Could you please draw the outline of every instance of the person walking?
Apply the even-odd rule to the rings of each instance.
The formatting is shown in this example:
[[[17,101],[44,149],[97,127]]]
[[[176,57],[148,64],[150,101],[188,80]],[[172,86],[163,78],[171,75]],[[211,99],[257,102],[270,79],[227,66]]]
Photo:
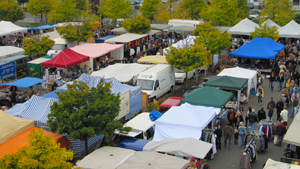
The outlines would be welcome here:
[[[271,77],[270,75],[269,82],[271,87],[271,91],[273,91],[274,86],[276,78],[275,77],[274,72],[272,72]]]
[[[273,101],[273,97],[270,97],[270,100],[267,105],[268,110],[271,106],[272,109],[274,109],[276,105],[275,104],[274,99]]]
[[[257,81],[258,83],[257,87],[262,85],[263,83],[263,78],[261,74],[259,74],[258,77]]]
[[[251,111],[252,113],[252,109],[253,108],[249,107],[248,108],[245,119],[246,123],[246,128],[248,126],[249,114]]]
[[[258,106],[261,102],[262,104],[262,97],[264,96],[264,92],[262,86],[259,86],[257,90],[258,98]]]
[[[222,134],[222,130],[220,125],[219,124],[217,128],[214,132],[214,135],[215,133],[217,137],[216,138],[216,147],[220,149],[221,151],[221,142]]]
[[[290,78],[290,74],[289,70],[286,70],[286,73],[284,75],[284,87],[289,87],[289,83],[288,85]]]
[[[245,127],[243,122],[240,122],[238,130],[239,136],[239,142],[238,143],[240,148],[242,145],[243,144],[244,145],[245,136],[247,135],[246,128],[247,127]]]
[[[272,117],[274,112],[272,107],[271,106],[270,104],[269,106],[268,115],[268,119],[271,120],[272,120]]]
[[[240,122],[243,122],[244,121],[242,115],[241,117],[241,113],[240,112],[236,113],[236,114],[235,118],[234,123],[236,127],[237,130],[240,124]]]
[[[259,122],[260,121],[264,119],[266,119],[266,112],[264,111],[264,107],[261,107],[261,108],[258,112],[257,114]]]
[[[282,98],[281,96],[279,100],[276,104],[277,114],[277,120],[279,120],[281,111],[282,111],[284,106],[284,101],[283,103]]]
[[[291,118],[295,117],[293,116],[297,114],[297,110],[296,110],[299,104],[299,98],[298,100],[297,96],[294,96],[293,102],[292,105],[292,111],[290,117]]]
[[[253,132],[255,129],[256,123],[258,122],[258,118],[256,114],[255,115],[255,111],[253,108],[251,113],[249,113],[249,125],[250,127],[249,132]]]
[[[233,109],[231,109],[227,116],[228,121],[231,125],[233,128],[234,126],[235,112],[234,113]]]
[[[233,136],[233,132],[234,134],[233,128],[232,128],[230,123],[228,123],[224,131],[224,138],[225,136],[224,143],[224,147],[226,147],[227,143],[227,139],[229,142],[229,150],[231,150],[231,143]]]
[[[284,106],[284,110],[282,110],[280,114],[284,122],[284,125],[287,126],[288,118],[288,111],[286,106]]]
[[[283,73],[279,73],[277,78],[278,84],[278,92],[280,92],[281,91],[284,80]]]
[[[286,132],[287,131],[287,127],[284,123],[284,120],[282,120],[280,124],[278,124],[276,129],[276,133],[278,140],[277,138],[277,143],[274,145],[281,146],[283,138],[283,136]]]

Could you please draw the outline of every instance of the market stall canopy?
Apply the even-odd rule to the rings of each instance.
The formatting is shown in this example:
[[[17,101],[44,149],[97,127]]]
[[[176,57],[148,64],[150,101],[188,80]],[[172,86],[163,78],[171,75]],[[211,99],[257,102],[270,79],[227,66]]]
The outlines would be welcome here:
[[[270,158],[269,157],[263,169],[290,169],[291,164],[280,162],[273,160]]]
[[[213,28],[215,28],[219,30],[219,31],[223,33],[227,32],[230,28],[233,28],[230,26],[213,26]]]
[[[111,38],[107,40],[105,40],[105,43],[115,44],[116,43],[129,43],[129,42],[137,40],[142,38],[148,36],[147,34],[139,34],[129,33],[125,33],[127,34],[123,34],[113,38]]]
[[[40,129],[36,127],[32,127],[19,134],[2,144],[0,144],[0,158],[1,158],[6,154],[12,154],[17,152],[20,148],[29,146],[28,138],[30,134],[33,130],[38,130]],[[66,148],[66,149],[72,144],[68,138],[66,136],[53,133],[43,130],[43,134],[47,136],[50,136],[52,140],[57,141],[55,142],[59,143],[61,148]]]
[[[122,44],[117,44],[99,43],[83,43],[85,44],[78,45],[74,47],[70,48],[72,50],[82,55],[84,55],[94,59],[104,55],[110,52],[112,52],[111,55],[112,58],[117,58],[115,59],[122,60],[124,57],[124,45]]]
[[[24,53],[24,49],[16,47],[10,46],[0,46],[0,58],[1,58],[14,55],[22,55]]]
[[[89,60],[89,57],[78,53],[74,51],[69,48],[62,51],[53,58],[50,60],[42,63],[42,66],[47,67],[64,68],[66,69],[70,67],[84,62]]]
[[[225,89],[241,90],[247,82],[249,80],[244,78],[239,78],[228,76],[212,76],[208,81],[203,84],[205,86],[217,87]]]
[[[164,64],[168,64],[167,60],[166,62],[166,57],[161,55],[149,55],[151,56],[146,56],[141,58],[136,62],[141,63],[151,63]]]
[[[172,107],[158,119],[155,122],[155,131],[153,141],[161,141],[168,138],[182,138],[191,137],[199,140],[201,136],[203,129],[212,121],[214,117],[220,113],[221,109],[219,108],[200,106],[196,106],[186,103],[179,106],[174,106]],[[204,98],[208,98],[206,94]],[[214,95],[211,92],[210,95]]]
[[[133,77],[137,76],[142,72],[147,69],[153,66],[154,65],[140,64],[135,63],[129,64],[123,64],[117,63],[119,64],[110,65],[107,67],[98,71],[93,72],[91,75],[94,76],[98,76],[106,78],[110,78],[113,77],[117,79],[118,81],[123,82],[128,82],[133,79]]]
[[[213,144],[205,142],[194,138],[189,137],[180,139],[169,138],[158,142],[156,141],[151,141],[144,146],[143,151],[151,151],[168,153],[168,154],[184,156],[189,157],[196,157],[202,159],[204,159],[207,154],[210,150],[212,148]]]
[[[127,33],[129,32],[124,29],[126,28],[121,27],[120,28],[116,28],[111,30],[113,32]],[[153,35],[161,31],[155,30],[151,30],[143,34],[152,35]]]
[[[21,27],[16,25],[9,21],[5,21],[1,20],[0,23],[0,36],[2,36],[16,33],[21,32],[26,32],[28,28]]]
[[[279,36],[279,37],[292,38],[300,38],[300,25],[293,20],[291,21],[287,24],[279,29],[278,28]]]
[[[150,23],[151,29],[158,30],[164,30],[172,27],[174,25],[162,24],[151,24]]]
[[[236,68],[226,68],[221,71],[217,76],[228,76],[240,78],[247,78],[248,80],[248,87],[247,96],[249,99],[251,89],[254,88],[256,92],[257,80],[257,71],[247,69],[238,67],[234,67]]]
[[[267,20],[266,21],[262,23],[262,25],[266,24],[267,26],[271,27],[275,26],[278,30],[279,29],[282,27],[280,26],[276,23],[273,21],[269,19]]]
[[[189,166],[190,162],[187,160],[172,156],[164,154],[162,154],[154,152],[145,152],[139,151],[137,152],[136,152],[125,161],[119,166],[118,165],[117,169],[184,169]]]
[[[88,155],[83,158],[83,159],[76,163],[76,167],[80,167],[82,169],[101,169],[99,168],[108,169],[114,169],[129,157],[133,155],[135,151],[134,150],[124,149],[122,148],[105,146],[98,149],[94,151]]]
[[[229,35],[230,34],[237,35],[249,35],[250,37],[251,32],[254,32],[256,27],[260,26],[259,25],[253,22],[247,18],[245,18],[228,30]]]
[[[194,26],[174,26],[169,28],[168,29],[169,32],[175,31],[178,32],[192,32],[197,28]]]
[[[18,117],[16,117],[4,112],[5,111],[0,110],[0,145],[10,139],[21,133],[30,128],[34,126],[34,122],[33,120],[29,120]],[[0,155],[2,149],[0,147]]]
[[[31,28],[27,29],[29,30],[38,30],[49,29],[54,27],[56,26],[48,25],[44,25],[42,26]]]
[[[300,123],[300,117],[299,113],[294,117],[293,121],[289,127],[286,134],[285,135],[283,139],[284,142],[288,144],[297,145],[295,146],[300,146],[300,137],[299,133]]]
[[[27,77],[11,82],[0,85],[1,86],[15,86],[19,87],[24,88],[30,87],[45,81],[44,79],[35,78],[31,77]]]
[[[273,59],[277,56],[279,52],[283,50],[285,46],[282,44],[276,42],[269,38],[262,38],[256,37],[251,41],[246,43],[236,50],[232,52],[229,53],[230,56],[242,57],[246,58],[257,59]]]
[[[208,106],[219,108],[222,108],[233,96],[233,94],[228,92],[211,87],[207,86],[205,86],[205,87],[193,90],[191,93],[182,100],[181,99],[181,103],[188,103],[193,105]]]
[[[98,43],[103,43],[106,41],[104,40],[110,39],[118,36],[116,35],[110,35],[102,37],[96,39],[95,42]]]

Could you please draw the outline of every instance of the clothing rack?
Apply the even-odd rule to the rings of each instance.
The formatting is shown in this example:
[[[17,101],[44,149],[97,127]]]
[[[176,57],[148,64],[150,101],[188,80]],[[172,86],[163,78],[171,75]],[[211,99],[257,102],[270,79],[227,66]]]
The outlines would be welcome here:
[[[271,126],[276,123],[272,120],[266,119],[264,119],[259,122],[261,124],[259,125]]]
[[[249,148],[250,144],[252,144],[254,140],[252,138],[249,143],[245,146],[245,149],[241,152],[247,152],[245,151]]]
[[[249,133],[250,135],[255,136],[263,136],[265,134],[262,132],[257,131],[259,130],[254,130],[254,131]]]

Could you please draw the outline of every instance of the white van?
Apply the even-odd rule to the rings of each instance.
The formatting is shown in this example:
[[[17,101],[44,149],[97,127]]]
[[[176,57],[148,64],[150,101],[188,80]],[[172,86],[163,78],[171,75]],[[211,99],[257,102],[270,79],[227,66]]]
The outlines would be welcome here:
[[[154,129],[155,121],[151,121],[150,117],[149,116],[150,113],[148,112],[143,112],[124,124],[123,127],[129,127],[133,129],[130,132],[126,133],[122,133],[117,130],[116,130],[114,134],[121,136],[123,138],[118,141],[123,141],[124,139],[133,138],[138,138],[143,139],[150,140],[153,138],[154,134]]]
[[[150,99],[156,99],[160,97],[169,91],[172,92],[175,86],[175,76],[174,69],[171,65],[167,64],[158,64],[140,73],[137,79],[137,86],[141,86],[142,91],[148,94]]]

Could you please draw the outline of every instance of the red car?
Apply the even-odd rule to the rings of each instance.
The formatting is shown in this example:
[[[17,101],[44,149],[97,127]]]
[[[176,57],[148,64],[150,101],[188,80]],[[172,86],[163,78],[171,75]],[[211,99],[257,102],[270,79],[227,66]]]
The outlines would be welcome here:
[[[169,110],[172,106],[180,106],[181,102],[181,100],[184,98],[180,97],[171,97],[169,98],[162,103],[159,108],[160,113],[161,111],[165,111]]]

